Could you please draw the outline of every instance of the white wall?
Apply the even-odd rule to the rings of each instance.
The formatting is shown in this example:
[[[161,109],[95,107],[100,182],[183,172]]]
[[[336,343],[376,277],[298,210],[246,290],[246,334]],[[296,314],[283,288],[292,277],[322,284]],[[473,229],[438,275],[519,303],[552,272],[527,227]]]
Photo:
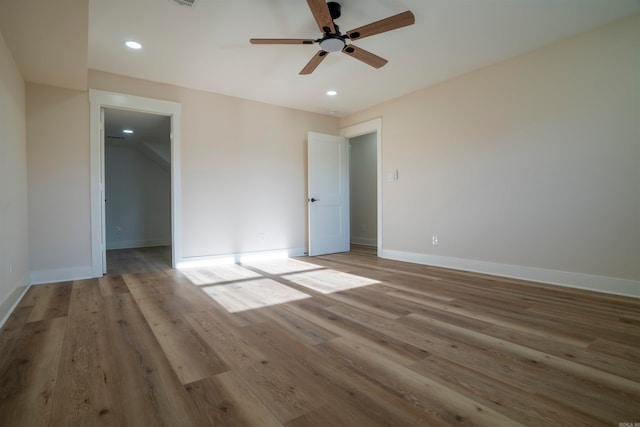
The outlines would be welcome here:
[[[99,72],[89,71],[90,87],[98,89],[182,103],[181,156],[183,255],[186,259],[255,251],[291,249],[304,250],[307,244],[306,219],[306,136],[308,131],[338,134],[336,118],[214,94]],[[88,277],[92,276],[90,213],[89,108],[88,93],[27,83],[27,121],[29,189],[29,222],[32,284]]]
[[[132,145],[142,143],[120,142],[107,142],[105,150],[105,195],[106,235],[107,249],[116,249],[167,245],[171,244],[171,172],[169,166],[154,160],[149,155]],[[169,134],[165,145],[170,145]]]
[[[29,220],[29,246],[31,279],[33,283],[39,283],[90,277],[91,273],[90,219],[89,146],[89,106],[87,92],[29,83],[26,87]]]
[[[349,140],[351,146],[350,155],[350,191],[351,243],[375,246],[377,245],[377,135],[373,133],[356,137]]]
[[[28,287],[28,235],[27,212],[28,208],[27,193],[27,173],[25,99],[25,84],[9,49],[0,33],[0,326]]]
[[[382,155],[384,173],[398,168],[400,180],[383,185],[383,256],[559,283],[640,297],[640,15],[602,28],[360,112],[341,120],[341,127],[376,117],[383,117]],[[432,235],[439,235],[439,246],[431,246]]]
[[[177,102],[182,104],[181,160],[183,257],[194,258],[255,251],[288,249],[305,250],[307,243],[306,218],[306,136],[308,131],[338,134],[337,118],[278,107],[241,99],[98,72],[90,71],[89,79],[91,88]],[[31,197],[36,208],[30,221],[37,236],[31,244],[34,254],[33,270],[44,272],[35,279],[55,276],[63,271],[68,279],[90,270],[88,102],[87,94],[29,84],[28,95],[32,99],[28,104],[30,127],[35,129],[29,135]],[[58,200],[70,199],[71,204],[63,209]],[[46,123],[36,114],[36,110],[45,112]],[[64,233],[72,237],[63,239]],[[66,113],[76,111],[74,116]]]

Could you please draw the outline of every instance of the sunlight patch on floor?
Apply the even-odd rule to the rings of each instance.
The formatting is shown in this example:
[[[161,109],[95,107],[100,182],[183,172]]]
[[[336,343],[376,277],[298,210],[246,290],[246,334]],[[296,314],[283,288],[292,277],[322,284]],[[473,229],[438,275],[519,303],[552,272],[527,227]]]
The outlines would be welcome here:
[[[208,286],[202,288],[210,297],[220,304],[231,313],[260,308],[308,298],[312,297],[311,296],[270,279],[259,279],[243,282],[224,285]]]
[[[235,263],[235,258],[231,256],[224,256],[222,257],[217,257],[214,259],[192,259],[184,261],[177,262],[176,267],[178,269],[183,269],[198,268],[216,265],[231,264]]]
[[[284,278],[297,284],[322,293],[327,294],[370,285],[379,283],[379,281],[359,276],[341,272],[334,270],[328,269],[326,270],[312,271],[282,276]]]
[[[282,259],[287,259],[288,255],[287,251],[263,251],[265,252],[244,253],[240,258],[240,263],[249,263],[255,261],[264,261]]]
[[[280,258],[266,259],[262,258],[246,259],[242,258],[242,263],[270,274],[277,275],[317,269],[323,268],[323,267],[310,263],[288,258]]]
[[[239,265],[235,264],[222,264],[220,265],[214,265],[206,267],[184,269],[180,271],[195,285],[200,286],[254,278],[262,276],[258,273],[254,272]]]

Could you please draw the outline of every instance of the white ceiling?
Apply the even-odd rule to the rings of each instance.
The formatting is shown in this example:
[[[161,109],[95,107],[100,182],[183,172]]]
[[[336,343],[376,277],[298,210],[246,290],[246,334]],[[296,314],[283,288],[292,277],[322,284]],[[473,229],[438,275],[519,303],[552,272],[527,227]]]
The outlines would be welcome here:
[[[343,16],[336,21],[343,32],[407,10],[415,13],[416,25],[363,39],[353,44],[390,60],[387,65],[378,70],[340,53],[332,53],[309,77],[297,74],[318,50],[317,45],[250,45],[249,38],[319,38],[320,34],[305,0],[197,0],[194,7],[179,6],[170,0],[28,0],[15,1],[0,0],[0,23],[4,37],[27,81],[55,84],[50,68],[62,77],[65,66],[74,79],[58,77],[62,87],[86,86],[86,68],[93,69],[245,98],[298,109],[342,116],[588,30],[640,11],[640,0],[340,0]],[[122,45],[130,38],[145,45],[141,51],[130,51]],[[77,17],[77,9],[88,12],[88,24]],[[330,88],[340,93],[333,99],[324,94]],[[85,75],[84,79],[77,77],[79,67]],[[52,35],[43,34],[43,28]]]
[[[105,111],[105,135],[107,140],[119,141],[119,140],[136,143],[163,144],[170,141],[171,123],[169,117],[161,115],[132,111],[106,108]],[[135,132],[132,134],[122,133],[125,128]]]

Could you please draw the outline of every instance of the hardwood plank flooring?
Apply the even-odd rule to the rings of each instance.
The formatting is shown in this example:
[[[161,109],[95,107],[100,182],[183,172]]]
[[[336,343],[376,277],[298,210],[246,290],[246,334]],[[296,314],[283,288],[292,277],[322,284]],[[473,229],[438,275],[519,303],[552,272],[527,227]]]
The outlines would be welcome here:
[[[171,250],[171,246],[159,246],[155,247],[149,247],[126,249],[107,250],[107,273],[111,275],[117,275],[138,272],[164,270],[171,267],[171,261],[172,255]]]
[[[457,425],[508,426],[617,426],[621,423],[640,423],[640,299],[636,299],[380,259],[372,248],[354,247],[350,253],[286,260],[270,259],[180,271],[169,269],[168,248],[112,251],[109,255],[109,275],[97,279],[33,286],[0,331],[0,426],[6,426],[321,426],[426,426]]]
[[[55,384],[54,399],[59,402],[62,396],[66,401],[64,405],[54,405],[51,419],[56,420],[61,425],[122,425],[124,414],[117,388],[117,368],[113,359],[109,355],[111,348],[107,333],[108,325],[105,316],[104,304],[97,279],[73,282],[67,320],[68,328],[62,347],[62,353],[58,370],[58,379]]]

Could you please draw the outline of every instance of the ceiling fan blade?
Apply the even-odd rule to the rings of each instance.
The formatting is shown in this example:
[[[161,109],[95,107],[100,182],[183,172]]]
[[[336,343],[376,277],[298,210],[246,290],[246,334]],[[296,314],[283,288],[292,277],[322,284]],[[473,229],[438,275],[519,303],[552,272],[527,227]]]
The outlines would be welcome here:
[[[249,40],[251,44],[312,44],[316,41],[312,39],[276,39],[262,38],[256,39],[258,38],[253,38]]]
[[[376,55],[365,50],[352,45],[348,45],[341,51],[344,53],[369,65],[375,68],[380,68],[385,65],[388,61],[385,59]]]
[[[415,17],[411,11],[405,11],[405,12],[380,20],[347,32],[347,36],[352,40],[357,40],[374,35],[396,29],[415,24]]]
[[[336,33],[335,29],[331,15],[329,9],[325,0],[307,0],[310,9],[319,28],[322,33]]]
[[[321,50],[307,63],[307,65],[298,73],[301,75],[306,75],[311,74],[324,59],[330,53],[325,51]]]

